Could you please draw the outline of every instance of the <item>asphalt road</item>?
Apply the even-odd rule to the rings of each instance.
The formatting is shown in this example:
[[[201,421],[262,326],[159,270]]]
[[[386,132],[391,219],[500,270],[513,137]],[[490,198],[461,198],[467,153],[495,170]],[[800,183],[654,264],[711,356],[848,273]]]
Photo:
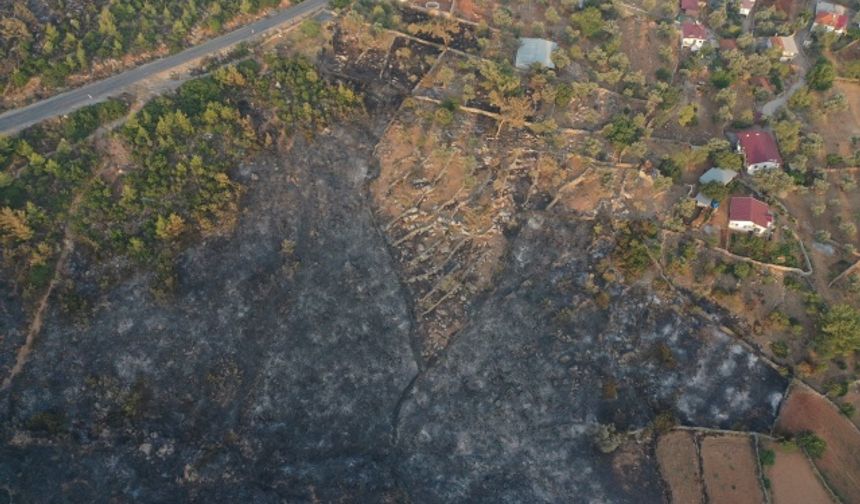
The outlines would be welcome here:
[[[47,119],[70,113],[82,107],[96,103],[112,96],[117,96],[152,75],[164,72],[183,65],[193,60],[213,54],[238,44],[255,38],[268,31],[299,20],[326,6],[328,0],[305,0],[304,2],[196,46],[191,47],[176,54],[156,60],[105,79],[91,83],[18,109],[12,110],[0,115],[0,134],[13,134],[27,127]]]

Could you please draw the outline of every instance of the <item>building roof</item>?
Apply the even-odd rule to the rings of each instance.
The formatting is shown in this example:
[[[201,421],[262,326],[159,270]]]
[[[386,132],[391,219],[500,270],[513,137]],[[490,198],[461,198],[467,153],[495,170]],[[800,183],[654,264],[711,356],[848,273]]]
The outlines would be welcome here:
[[[557,44],[549,40],[534,38],[520,38],[520,46],[516,55],[515,67],[523,69],[528,68],[536,62],[547,68],[555,68],[552,58],[552,52],[558,47]]]
[[[699,11],[699,5],[698,0],[681,0],[681,9],[685,11]]]
[[[816,14],[814,25],[829,26],[836,30],[842,31],[847,27],[849,19],[847,15],[827,11]]]
[[[732,170],[715,167],[705,172],[699,179],[700,184],[706,184],[710,182],[718,182],[724,185],[728,184],[739,174]]]
[[[714,200],[711,198],[705,195],[700,191],[694,198],[698,207],[714,207]]]
[[[686,23],[682,23],[682,30],[683,38],[687,39],[691,39],[706,40],[708,37],[708,32],[706,28],[702,25],[698,23],[684,22]]]
[[[824,12],[829,12],[839,14],[846,14],[846,9],[844,6],[823,0],[819,0],[816,4],[816,8],[815,10],[816,14]]]
[[[732,197],[730,203],[729,217],[731,221],[748,221],[765,228],[769,227],[773,222],[773,217],[767,204],[752,197]]]
[[[780,47],[784,54],[798,54],[798,49],[795,40],[793,36],[783,37],[785,36],[776,36],[771,38],[771,42],[774,47]]]
[[[756,0],[741,0],[740,3],[740,7],[744,9],[750,10],[755,6]]]
[[[725,50],[730,50],[737,49],[737,40],[729,38],[721,38],[719,41],[719,45],[720,49]]]
[[[773,137],[769,132],[760,130],[748,130],[737,134],[739,144],[744,153],[747,165],[750,165],[767,162],[774,162],[782,164],[782,162],[777,145]]]

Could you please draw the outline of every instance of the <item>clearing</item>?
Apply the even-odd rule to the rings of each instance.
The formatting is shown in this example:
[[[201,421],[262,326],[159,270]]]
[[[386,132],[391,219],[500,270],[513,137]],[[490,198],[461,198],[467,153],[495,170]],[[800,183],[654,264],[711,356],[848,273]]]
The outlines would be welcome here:
[[[801,384],[796,383],[788,396],[777,421],[776,428],[779,432],[794,434],[806,431],[812,431],[826,442],[827,447],[822,457],[813,461],[834,491],[846,502],[857,502],[860,498],[860,431],[825,398]]]
[[[757,472],[757,462],[755,458],[752,442],[749,436],[727,435],[725,436],[707,436],[702,439],[701,446],[701,452],[705,485],[709,502],[743,504],[759,504],[765,500],[761,489]]]
[[[771,482],[770,492],[774,504],[822,504],[834,502],[830,495],[814,472],[812,465],[806,456],[796,448],[790,448],[782,444],[768,440],[763,440],[760,449],[765,450],[771,450],[775,452],[775,463],[771,466],[765,468],[765,475]]]
[[[668,483],[672,502],[678,504],[691,504],[704,502],[704,490],[696,443],[693,433],[688,431],[678,430],[664,435],[659,438],[656,450],[657,457],[663,479]]]

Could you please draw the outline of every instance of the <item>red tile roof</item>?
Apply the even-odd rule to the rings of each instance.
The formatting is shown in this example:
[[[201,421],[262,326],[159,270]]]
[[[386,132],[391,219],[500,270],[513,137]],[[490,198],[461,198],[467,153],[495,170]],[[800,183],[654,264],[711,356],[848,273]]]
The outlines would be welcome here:
[[[731,221],[749,221],[754,223],[759,226],[767,228],[773,223],[773,217],[767,204],[752,197],[732,197],[730,203],[729,217]]]
[[[707,30],[702,24],[686,22],[682,24],[682,30],[683,38],[690,39],[694,39],[705,40],[708,38],[708,34]]]
[[[782,164],[782,162],[777,145],[772,135],[768,131],[754,130],[751,130],[737,133],[740,146],[744,153],[747,165],[757,164],[770,161]]]
[[[737,43],[736,39],[722,38],[719,42],[720,49],[724,50],[728,50],[737,49]]]
[[[681,9],[685,11],[698,11],[699,7],[698,0],[681,0]]]
[[[815,24],[829,26],[837,30],[843,30],[847,27],[849,19],[847,15],[831,12],[819,12],[815,18]]]

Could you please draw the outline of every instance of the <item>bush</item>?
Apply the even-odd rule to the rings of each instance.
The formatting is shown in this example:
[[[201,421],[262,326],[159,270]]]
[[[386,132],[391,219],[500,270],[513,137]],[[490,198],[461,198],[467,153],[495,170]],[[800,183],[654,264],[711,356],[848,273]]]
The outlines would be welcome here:
[[[671,178],[673,181],[677,182],[681,175],[681,168],[675,161],[670,158],[663,158],[660,162],[658,166],[658,170],[663,176]]]
[[[842,357],[848,357],[860,349],[860,311],[847,304],[840,304],[829,309],[820,322],[820,331],[815,341],[816,348],[823,358]]]
[[[774,355],[779,358],[784,358],[788,357],[789,353],[789,348],[787,344],[783,341],[776,341],[771,343],[771,349]]]
[[[821,57],[809,71],[806,76],[808,88],[817,91],[826,91],[832,87],[835,77],[835,70],[833,65],[828,59]]]
[[[823,456],[827,446],[825,441],[809,430],[798,435],[796,439],[798,445],[812,458],[817,459]]]
[[[772,466],[775,462],[776,454],[773,450],[765,449],[760,452],[760,462],[762,466]]]

